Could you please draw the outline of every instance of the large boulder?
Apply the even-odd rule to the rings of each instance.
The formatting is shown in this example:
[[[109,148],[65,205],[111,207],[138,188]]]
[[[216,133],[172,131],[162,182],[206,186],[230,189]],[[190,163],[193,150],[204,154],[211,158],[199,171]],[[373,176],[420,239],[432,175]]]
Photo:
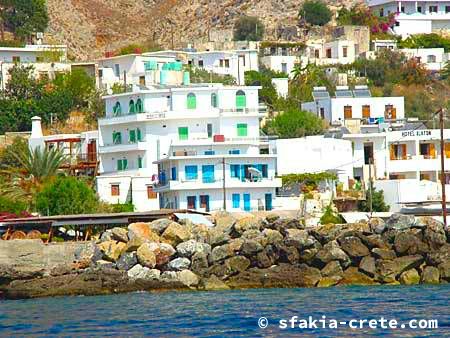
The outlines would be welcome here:
[[[229,274],[234,274],[239,273],[246,270],[250,265],[250,260],[247,258],[243,256],[235,256],[230,258],[226,259],[224,263],[227,268],[229,272]]]
[[[355,258],[363,257],[369,255],[370,253],[369,249],[364,245],[358,237],[351,236],[345,238],[340,241],[340,246],[350,257]]]
[[[342,277],[343,273],[342,267],[338,261],[330,261],[321,271],[321,275],[324,277],[333,277],[335,276]]]
[[[431,266],[427,266],[423,269],[421,277],[421,283],[428,284],[439,284],[440,278],[440,273],[438,268]]]
[[[207,225],[203,224],[196,224],[191,227],[191,231],[192,239],[193,239],[198,242],[203,243],[209,243],[210,241],[210,232],[209,234],[210,229]]]
[[[161,236],[161,240],[166,243],[170,244],[175,247],[179,244],[186,241],[190,239],[191,235],[190,231],[189,231],[188,227],[184,226],[181,225],[175,222],[172,222],[165,230]]]
[[[386,229],[403,230],[408,229],[414,226],[415,224],[415,217],[412,215],[405,215],[397,213],[394,213],[386,222]]]
[[[191,263],[189,259],[184,257],[178,257],[180,258],[175,258],[175,259],[169,262],[167,266],[169,270],[173,270],[178,271],[184,270],[189,268]]]
[[[117,261],[116,263],[116,267],[120,270],[128,271],[129,270],[138,263],[137,256],[135,252],[124,252]]]
[[[211,256],[210,255],[212,263],[216,263],[225,260],[225,259],[233,256],[234,255],[234,251],[230,244],[223,244],[225,245],[218,246],[212,249]]]
[[[397,256],[394,250],[388,249],[374,248],[373,250],[372,248],[372,253],[375,258],[385,260],[392,260],[396,258]]]
[[[153,246],[151,244],[153,243],[144,243],[138,248],[137,253],[136,251],[138,261],[141,265],[153,269],[156,265],[156,255],[155,255]]]
[[[329,224],[325,225],[322,225],[310,230],[310,234],[315,237],[318,241],[324,245],[334,240],[342,233],[343,229],[343,225]]]
[[[445,261],[447,262],[442,263],[438,266],[441,278],[442,279],[448,281],[450,281],[450,260]]]
[[[368,223],[371,229],[375,234],[379,234],[383,233],[386,228],[386,225],[382,218],[374,217],[369,220],[369,223]]]
[[[301,281],[300,281],[303,286],[308,287],[313,287],[317,285],[317,283],[321,280],[322,276],[320,270],[316,268],[308,266],[309,265],[304,264],[300,264],[299,268],[301,272],[301,278],[300,276]]]
[[[359,271],[357,267],[349,267],[344,271],[343,278],[339,281],[339,285],[374,285],[379,284],[376,282],[371,278],[365,274]]]
[[[146,249],[150,251],[152,251],[155,256],[156,262],[156,266],[160,267],[164,265],[169,262],[171,258],[176,252],[174,248],[169,244],[165,243],[147,242],[146,245]]]
[[[201,280],[199,287],[199,289],[203,289],[204,290],[209,291],[216,290],[214,291],[221,290],[226,290],[231,289],[225,283],[216,276],[212,274],[209,278]]]
[[[424,240],[428,245],[431,251],[435,251],[440,249],[440,247],[444,245],[447,241],[445,230],[443,224],[431,218],[427,218],[425,221],[427,225],[424,231]]]
[[[302,250],[313,246],[316,242],[315,238],[309,235],[308,231],[299,229],[287,229],[285,232],[285,244],[289,246],[293,246],[300,250]]]
[[[396,251],[399,255],[412,255],[416,254],[425,253],[428,251],[428,246],[422,242],[421,238],[421,231],[418,229],[409,229],[400,232],[395,236],[394,243],[394,247]]]
[[[359,269],[363,272],[372,277],[376,274],[376,269],[375,260],[373,257],[369,256],[364,256],[366,257],[363,257],[359,265]]]
[[[130,279],[134,280],[138,279],[149,280],[158,280],[160,276],[160,271],[156,269],[150,269],[139,264],[137,264],[129,270],[128,270],[127,274]]]
[[[258,242],[254,240],[245,240],[241,247],[240,251],[244,256],[251,257],[255,255],[259,252],[263,251],[264,247]]]
[[[427,255],[427,261],[429,265],[437,266],[448,261],[450,261],[450,243],[446,243],[440,247],[439,250],[435,251],[430,251]]]
[[[127,243],[129,239],[128,236],[128,232],[126,229],[118,227],[114,227],[116,228],[111,229],[111,235],[113,240],[120,241],[126,243]]]
[[[185,269],[178,272],[178,280],[183,284],[188,287],[196,287],[199,283],[200,279],[199,278],[196,274],[189,270]]]
[[[373,235],[363,236],[365,237],[359,236],[359,237],[363,242],[363,243],[371,249],[375,248],[386,249],[390,249],[391,247],[390,243],[388,243],[384,240],[382,236],[378,234],[371,234]]]
[[[410,269],[401,273],[399,280],[401,284],[408,285],[412,285],[417,284],[420,282],[420,278],[419,274],[416,269]]]
[[[190,258],[191,257],[196,253],[204,252],[204,253],[208,254],[211,252],[211,248],[209,244],[203,243],[198,242],[194,240],[188,240],[188,241],[181,243],[177,245],[176,250],[179,256],[184,257]]]
[[[173,221],[169,219],[159,219],[154,221],[153,221],[150,223],[149,224],[150,229],[155,233],[159,235],[161,235],[166,229]]]
[[[205,270],[209,267],[208,261],[208,256],[206,253],[202,252],[196,252],[191,258],[191,270],[196,273],[200,274]]]
[[[322,278],[317,285],[317,287],[328,287],[336,285],[341,281],[343,277],[341,276],[329,276],[325,277],[322,277]]]
[[[278,252],[279,262],[282,263],[288,263],[294,265],[298,263],[300,258],[299,252],[298,251],[295,247],[291,246],[288,246],[281,244],[275,246]]]
[[[260,230],[261,226],[259,219],[254,216],[248,216],[237,220],[234,224],[234,230],[238,235],[242,235],[245,231],[250,230]]]
[[[411,269],[420,267],[423,261],[423,257],[419,255],[413,255],[411,256],[407,256],[399,257],[393,260],[380,260],[376,261],[377,274],[381,281],[388,283],[395,282],[397,277],[403,272]]]
[[[333,241],[329,242],[323,246],[323,248],[319,250],[315,257],[315,259],[324,265],[332,261],[339,261],[343,267],[347,267],[350,263],[350,260],[348,256],[340,247],[337,241]]]
[[[129,240],[136,238],[140,239],[141,241],[158,242],[160,241],[158,234],[153,231],[150,227],[148,223],[138,222],[140,223],[133,223],[128,226],[128,236]]]
[[[225,244],[229,242],[231,238],[229,233],[226,232],[221,229],[216,227],[209,230],[209,243],[212,247],[221,245]]]
[[[279,231],[271,229],[265,229],[262,231],[263,237],[264,235],[267,241],[267,244],[274,244],[279,243],[283,241],[283,236]]]
[[[103,242],[97,245],[103,254],[103,258],[109,261],[116,262],[119,258],[121,254],[125,251],[126,244],[122,242],[118,242],[113,240],[109,241]]]

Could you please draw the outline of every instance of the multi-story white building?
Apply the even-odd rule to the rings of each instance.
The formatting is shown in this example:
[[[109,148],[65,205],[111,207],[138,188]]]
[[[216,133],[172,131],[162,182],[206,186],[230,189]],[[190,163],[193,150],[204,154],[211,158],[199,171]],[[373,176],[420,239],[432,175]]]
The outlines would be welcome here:
[[[424,33],[426,34],[438,31],[450,31],[450,0],[437,0],[425,2],[426,1],[406,0],[399,1],[391,0],[367,0],[368,5],[375,14],[384,17],[394,13],[396,22],[393,28],[394,33],[404,38],[410,35]]]
[[[99,120],[100,164],[100,174],[97,178],[98,193],[103,200],[112,203],[132,202],[138,210],[149,210],[161,208],[186,208],[212,210],[222,209],[224,196],[227,210],[254,210],[260,208],[270,209],[275,195],[275,189],[281,185],[280,179],[275,178],[276,155],[271,153],[266,142],[262,142],[259,133],[259,120],[262,116],[258,99],[258,87],[224,86],[216,84],[201,84],[186,86],[155,86],[149,89],[105,97],[106,105],[106,117]]]
[[[327,41],[323,39],[318,40],[312,40],[307,42],[306,46],[305,55],[310,63],[314,63],[318,65],[324,65],[347,64],[353,63],[359,55],[359,51],[356,49],[355,41],[349,40],[342,40],[340,39],[331,41]]]
[[[233,77],[238,85],[245,85],[245,79],[244,75],[246,71],[258,71],[259,67],[258,50],[254,49],[243,49],[241,50],[213,51],[163,51],[144,53],[144,55],[155,56],[168,56],[173,57],[185,64],[214,73],[222,75],[229,75]]]
[[[378,123],[387,120],[395,120],[404,119],[405,114],[404,109],[404,97],[372,97],[370,91],[367,86],[357,86],[352,90],[345,86],[338,86],[335,92],[335,97],[331,97],[329,93],[325,87],[315,87],[313,93],[314,101],[301,104],[302,109],[313,113],[322,118],[334,124],[343,124],[347,120],[363,120],[368,123]]]

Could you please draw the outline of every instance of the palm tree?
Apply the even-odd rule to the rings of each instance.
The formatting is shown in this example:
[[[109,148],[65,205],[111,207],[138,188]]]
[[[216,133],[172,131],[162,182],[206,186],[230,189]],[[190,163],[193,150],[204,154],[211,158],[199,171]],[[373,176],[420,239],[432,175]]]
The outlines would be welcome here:
[[[43,150],[39,147],[32,150],[27,147],[19,150],[15,154],[10,149],[12,155],[20,165],[20,168],[10,167],[2,172],[9,178],[0,183],[0,192],[9,197],[16,200],[26,200],[30,205],[33,203],[35,195],[41,190],[44,183],[57,175],[60,167],[67,158],[60,150],[49,150],[45,148]]]
[[[450,81],[450,61],[447,61],[445,65],[441,71],[441,75],[442,79],[445,79]]]

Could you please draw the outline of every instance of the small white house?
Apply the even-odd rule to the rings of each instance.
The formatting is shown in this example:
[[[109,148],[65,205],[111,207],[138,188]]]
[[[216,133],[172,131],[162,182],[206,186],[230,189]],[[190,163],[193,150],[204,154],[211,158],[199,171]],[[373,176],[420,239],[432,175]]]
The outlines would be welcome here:
[[[406,55],[410,59],[414,58],[425,65],[426,68],[431,71],[439,71],[444,68],[446,64],[450,58],[450,53],[445,52],[444,48],[419,48],[415,49],[400,49],[399,51]]]
[[[0,47],[0,62],[7,63],[30,63],[53,62],[67,62],[67,45],[27,45],[24,47]]]
[[[323,39],[319,40],[313,40],[307,41],[305,53],[304,55],[308,57],[310,63],[314,63],[318,65],[324,65],[347,64],[353,63],[358,55],[355,46],[355,42],[351,40],[341,40],[327,41]]]

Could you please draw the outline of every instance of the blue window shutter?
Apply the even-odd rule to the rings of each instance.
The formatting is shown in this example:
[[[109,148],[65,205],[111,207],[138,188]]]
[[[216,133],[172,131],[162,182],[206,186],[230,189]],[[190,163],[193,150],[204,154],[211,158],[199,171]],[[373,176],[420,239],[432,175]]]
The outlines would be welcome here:
[[[203,183],[213,183],[214,181],[214,165],[203,165],[202,168],[202,179]]]
[[[171,170],[171,179],[175,181],[176,179],[177,181],[177,174],[176,167],[172,167]]]
[[[240,208],[240,195],[238,194],[232,194],[232,207],[235,208]]]
[[[185,172],[186,180],[196,180],[198,177],[198,167],[195,165],[191,165],[189,166],[185,166]]]

